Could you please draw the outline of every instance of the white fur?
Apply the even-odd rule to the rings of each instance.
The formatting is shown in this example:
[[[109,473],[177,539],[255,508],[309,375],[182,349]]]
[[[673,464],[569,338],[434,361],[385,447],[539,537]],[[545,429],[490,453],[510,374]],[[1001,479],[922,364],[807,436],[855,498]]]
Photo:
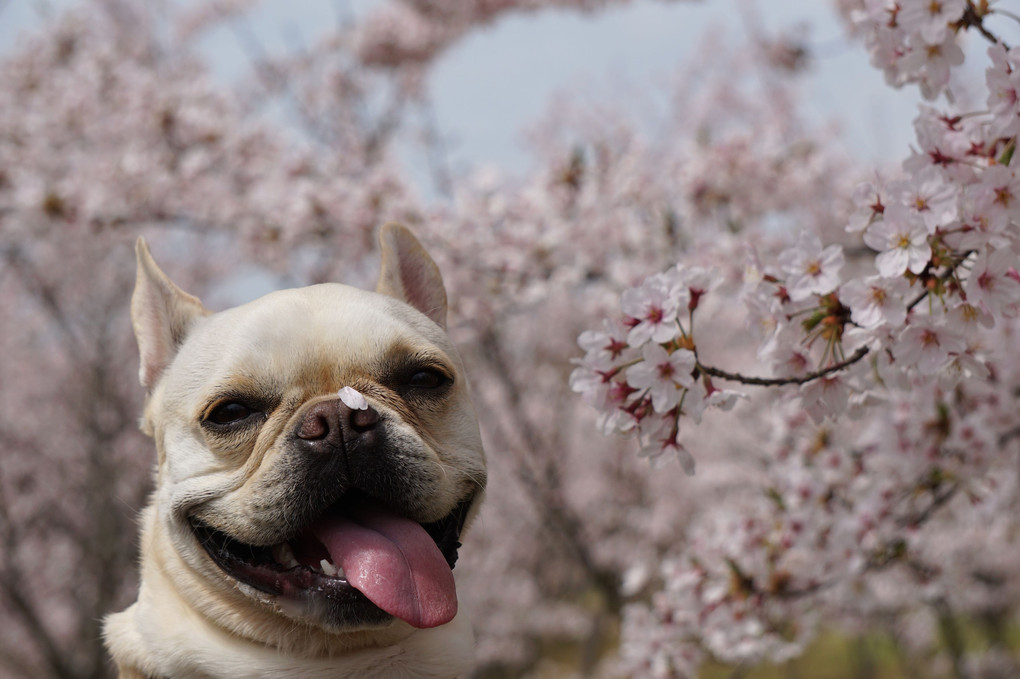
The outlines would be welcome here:
[[[137,602],[126,610],[108,618],[106,633],[111,652],[123,662],[133,665],[148,675],[178,679],[451,679],[469,671],[473,660],[473,637],[467,616],[463,611],[450,623],[438,628],[414,631],[398,642],[381,648],[367,649],[334,657],[302,658],[287,655],[227,633],[190,609],[171,591],[144,586]]]
[[[429,423],[429,436],[420,436],[390,407],[369,395],[367,402],[386,416],[419,486],[429,488],[428,522],[447,515],[464,496],[465,483],[475,485],[480,498],[485,476],[484,455],[460,360],[444,331],[446,304],[438,269],[409,232],[391,224],[382,231],[383,267],[378,294],[333,283],[274,293],[246,305],[213,315],[175,285],[156,266],[142,241],[138,245],[139,273],[131,312],[142,356],[141,381],[149,392],[142,428],[155,439],[158,455],[157,488],[142,518],[142,572],[138,601],[125,610],[107,617],[104,637],[123,679],[354,679],[451,679],[471,669],[473,637],[467,615],[461,610],[450,623],[421,631],[397,619],[382,627],[333,631],[321,627],[321,618],[298,603],[264,594],[225,575],[197,543],[187,519],[196,508],[227,518],[242,532],[266,519],[264,507],[281,485],[294,488],[289,476],[269,473],[286,467],[286,436],[279,434],[262,449],[215,450],[200,426],[202,413],[225,387],[256,377],[287,398],[273,432],[292,432],[301,407],[332,397],[348,382],[324,386],[332,379],[372,380],[366,371],[406,347],[439,355],[456,373],[445,412]]]

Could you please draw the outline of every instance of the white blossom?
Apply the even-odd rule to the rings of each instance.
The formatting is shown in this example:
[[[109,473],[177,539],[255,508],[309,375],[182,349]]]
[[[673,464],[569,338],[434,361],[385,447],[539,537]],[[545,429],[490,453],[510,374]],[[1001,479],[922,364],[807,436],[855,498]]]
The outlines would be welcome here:
[[[627,371],[627,383],[633,388],[642,392],[647,392],[652,399],[653,406],[656,412],[665,413],[677,405],[683,393],[682,388],[691,386],[693,380],[692,375],[696,362],[693,352],[686,349],[678,349],[670,353],[660,345],[652,343],[643,345],[642,352],[643,362],[633,366]]]
[[[802,232],[795,246],[783,252],[779,257],[779,264],[788,275],[787,286],[792,301],[801,301],[813,295],[822,295],[832,291],[839,283],[839,273],[845,262],[842,247],[838,245],[831,245],[823,248],[818,237],[808,232]]]
[[[888,278],[900,276],[907,271],[918,274],[923,271],[931,256],[931,249],[928,243],[928,233],[923,222],[898,204],[887,208],[882,219],[870,225],[864,234],[865,243],[879,253],[875,260],[875,265],[882,276]]]

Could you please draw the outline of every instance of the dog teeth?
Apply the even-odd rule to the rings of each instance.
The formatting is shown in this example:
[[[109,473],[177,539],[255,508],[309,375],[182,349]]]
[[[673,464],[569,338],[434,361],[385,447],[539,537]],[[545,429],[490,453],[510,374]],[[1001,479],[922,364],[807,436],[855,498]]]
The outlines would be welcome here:
[[[345,575],[343,568],[336,566],[325,558],[320,561],[320,566],[323,573],[328,576],[344,579]]]
[[[345,576],[343,569],[336,566],[326,559],[322,559],[320,562],[320,566],[324,574],[331,577],[335,577],[344,578]]]
[[[287,568],[292,568],[300,565],[296,558],[290,545],[287,541],[276,545],[272,549],[273,556],[276,562]]]

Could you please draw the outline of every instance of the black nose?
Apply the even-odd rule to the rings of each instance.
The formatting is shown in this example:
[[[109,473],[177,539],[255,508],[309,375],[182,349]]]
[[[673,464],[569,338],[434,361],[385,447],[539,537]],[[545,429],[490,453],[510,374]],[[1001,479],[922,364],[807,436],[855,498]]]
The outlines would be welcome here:
[[[298,446],[310,455],[343,455],[347,457],[355,450],[375,445],[377,436],[378,412],[370,406],[362,410],[353,410],[337,398],[316,403],[305,414],[294,431]]]

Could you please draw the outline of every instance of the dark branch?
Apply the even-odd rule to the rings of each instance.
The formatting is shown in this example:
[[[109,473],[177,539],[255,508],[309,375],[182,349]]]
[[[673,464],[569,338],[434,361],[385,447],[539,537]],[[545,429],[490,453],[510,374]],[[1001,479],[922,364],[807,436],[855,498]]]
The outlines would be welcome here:
[[[705,365],[699,362],[698,367],[703,373],[716,377],[749,385],[764,386],[780,386],[793,384],[800,385],[842,370],[856,363],[869,353],[870,349],[863,345],[855,351],[851,356],[843,361],[833,364],[821,370],[795,377],[775,378],[767,378],[742,375],[738,373],[730,373],[714,367]]]
[[[986,39],[993,44],[1000,44],[1007,49],[1010,47],[985,27],[983,23],[984,15],[978,13],[971,2],[968,2],[963,15],[956,25],[963,29],[974,28]]]

